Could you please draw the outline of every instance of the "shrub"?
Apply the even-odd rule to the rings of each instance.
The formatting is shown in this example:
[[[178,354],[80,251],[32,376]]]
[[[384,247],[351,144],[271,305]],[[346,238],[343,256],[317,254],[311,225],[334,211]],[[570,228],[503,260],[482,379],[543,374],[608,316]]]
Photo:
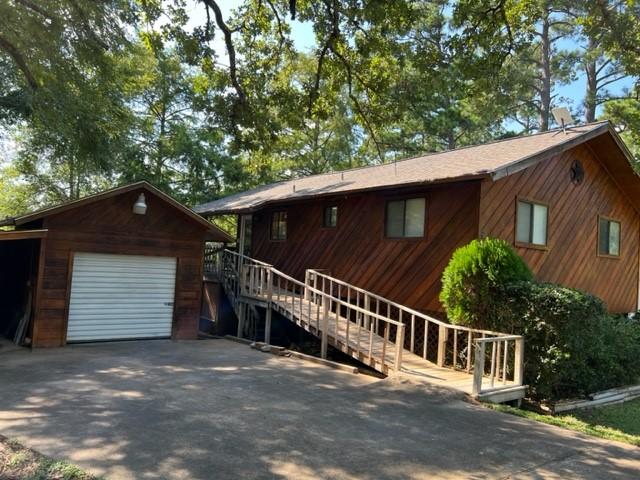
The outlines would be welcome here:
[[[498,306],[494,302],[496,295],[496,289],[503,285],[513,282],[532,279],[532,275],[526,264],[505,241],[491,238],[474,241],[456,250],[443,274],[442,287],[440,299],[446,309],[448,317],[452,323],[491,329],[496,328],[492,321],[495,316],[494,312]]]
[[[494,301],[501,306],[495,321],[498,327],[505,326],[525,336],[525,381],[530,387],[530,396],[539,399],[556,399],[574,397],[635,382],[640,374],[640,323],[621,317],[611,317],[607,313],[605,304],[597,297],[575,290],[551,284],[531,282],[516,282],[499,288]]]

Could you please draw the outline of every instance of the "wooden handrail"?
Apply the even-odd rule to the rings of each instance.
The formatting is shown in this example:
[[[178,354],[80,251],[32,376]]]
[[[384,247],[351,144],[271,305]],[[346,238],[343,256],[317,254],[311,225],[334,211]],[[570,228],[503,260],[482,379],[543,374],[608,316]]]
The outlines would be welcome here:
[[[269,264],[226,249],[221,264],[225,286],[232,290],[232,303],[238,302],[241,295],[249,295],[267,302],[268,321],[270,325],[271,305],[279,302],[281,312],[286,313],[295,321],[302,318],[303,308],[308,310],[307,319],[311,322],[311,308],[315,311],[315,328],[322,340],[321,353],[325,357],[329,332],[329,318],[334,316],[333,325],[336,342],[346,344],[358,352],[358,358],[365,357],[372,361],[374,334],[382,343],[382,358],[375,359],[395,371],[400,371],[405,343],[409,342],[409,351],[414,352],[416,343],[419,339],[416,333],[416,320],[424,321],[423,359],[428,360],[428,340],[437,328],[437,355],[431,356],[439,366],[473,372],[473,394],[478,395],[484,391],[523,385],[524,338],[520,336],[450,324],[333,277],[316,269],[308,269],[305,274],[305,281],[301,281],[280,271]],[[387,344],[395,346],[393,363],[389,362]],[[341,334],[338,327],[338,321],[343,322]],[[348,341],[356,335],[353,346]],[[363,330],[366,338],[361,345]],[[390,328],[395,333],[390,340]],[[491,353],[488,365],[487,353]],[[487,379],[489,386],[482,385]],[[240,323],[243,316],[240,308]],[[496,388],[496,382],[503,384]],[[408,328],[410,335],[406,337]]]
[[[508,334],[488,330],[476,329],[460,325],[451,324],[435,318],[411,308],[356,286],[322,273],[319,270],[311,269],[307,271],[322,277],[333,280],[333,283],[348,287],[355,291],[366,294],[369,297],[388,304],[394,307],[438,325],[442,325],[449,329],[469,331],[480,334],[498,336],[504,336]]]

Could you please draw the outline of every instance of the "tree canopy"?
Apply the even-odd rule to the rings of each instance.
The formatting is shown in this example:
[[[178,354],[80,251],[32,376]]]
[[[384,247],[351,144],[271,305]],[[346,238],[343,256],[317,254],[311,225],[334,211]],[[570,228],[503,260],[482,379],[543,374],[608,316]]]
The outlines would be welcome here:
[[[430,1],[294,0],[237,0],[232,8],[217,0],[54,0],[47,2],[0,0],[0,124],[15,153],[6,156],[0,175],[4,215],[42,204],[72,199],[105,187],[145,178],[185,202],[192,204],[275,180],[381,162],[418,153],[449,149],[510,135],[550,129],[552,107],[568,104],[563,87],[583,78],[582,98],[569,105],[575,117],[587,123],[603,117],[616,121],[635,154],[640,154],[640,106],[637,82],[640,71],[640,6],[633,0],[440,0]],[[314,37],[306,39],[311,48],[300,48],[296,30],[302,27]]]

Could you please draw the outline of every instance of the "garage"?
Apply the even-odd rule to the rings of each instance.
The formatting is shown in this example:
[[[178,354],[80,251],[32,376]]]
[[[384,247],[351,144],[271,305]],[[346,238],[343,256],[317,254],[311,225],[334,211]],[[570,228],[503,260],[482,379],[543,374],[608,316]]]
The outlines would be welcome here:
[[[99,341],[138,338],[167,338],[171,336],[175,288],[177,259],[169,257],[100,254],[79,252],[74,255],[67,333],[67,342]]]
[[[227,234],[183,205],[146,182],[138,182],[77,200],[1,221],[0,226],[13,228],[0,233],[0,258],[10,260],[12,268],[3,270],[0,283],[12,286],[6,295],[0,295],[0,334],[18,343],[35,347],[56,347],[69,343],[164,338],[197,339],[202,293],[204,251],[206,242],[226,243],[233,240]]]

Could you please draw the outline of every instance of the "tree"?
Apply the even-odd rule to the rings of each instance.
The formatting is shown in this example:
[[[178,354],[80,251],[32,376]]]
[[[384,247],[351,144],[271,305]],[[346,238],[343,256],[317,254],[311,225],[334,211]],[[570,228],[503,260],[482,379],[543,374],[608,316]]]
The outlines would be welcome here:
[[[387,129],[384,143],[385,147],[400,156],[455,148],[489,139],[499,131],[506,109],[503,91],[469,69],[463,60],[462,45],[456,42],[448,11],[449,3],[444,1],[423,4],[407,37],[411,44],[393,88],[386,108],[395,110],[398,120]]]
[[[125,0],[100,0],[92,2],[80,2],[76,0],[52,0],[48,2],[38,2],[30,0],[0,0],[0,63],[3,67],[2,84],[0,91],[0,117],[15,119],[22,118],[38,107],[40,90],[49,90],[52,83],[57,84],[53,90],[60,92],[64,85],[64,74],[72,70],[80,70],[84,68],[100,68],[102,60],[108,52],[117,50],[124,40],[122,22],[131,19],[132,6]],[[74,86],[69,86],[70,94]]]
[[[589,37],[600,39],[602,48],[612,58],[618,59],[629,75],[640,76],[640,21],[640,4],[633,0],[594,0],[585,4],[585,10],[579,21]]]
[[[457,4],[455,14],[456,24],[461,30],[461,36],[469,54],[466,61],[485,64],[483,74],[501,78],[499,74],[506,65],[516,69],[526,69],[525,76],[515,71],[522,84],[513,86],[513,79],[508,80],[512,85],[511,91],[515,94],[511,104],[516,108],[511,117],[527,129],[547,131],[550,124],[550,112],[556,98],[556,87],[574,79],[577,56],[575,52],[561,48],[561,41],[576,33],[576,27],[570,2],[563,0],[521,0],[513,2],[503,2],[462,0]]]
[[[37,192],[33,184],[28,183],[21,179],[21,175],[14,166],[10,165],[0,169],[0,219],[27,212],[38,205]]]
[[[606,103],[604,109],[604,116],[612,121],[616,126],[626,144],[635,158],[635,164],[633,165],[636,171],[640,172],[640,101],[636,95],[634,99],[629,91],[630,98],[614,100]],[[638,87],[636,85],[636,93]]]
[[[220,190],[223,164],[228,160],[223,151],[224,139],[219,130],[206,123],[197,103],[200,102],[198,89],[203,80],[203,75],[195,69],[185,66],[174,50],[160,48],[147,37],[145,42],[133,43],[120,60],[118,76],[124,81],[124,93],[128,107],[132,110],[132,121],[129,131],[129,143],[121,157],[123,163],[118,166],[120,173],[119,182],[126,182],[145,179],[182,200],[190,203],[204,200],[202,196],[208,192]]]
[[[99,75],[94,69],[60,68],[58,73],[61,77],[50,80],[47,88],[37,92],[39,107],[34,109],[19,138],[20,146],[17,161],[17,168],[26,178],[40,188],[47,201],[58,202],[76,199],[83,195],[114,184],[118,157],[128,144],[128,133],[132,120],[131,113],[126,105],[115,64],[118,56],[111,56],[104,64]],[[62,78],[67,82],[62,86]]]

